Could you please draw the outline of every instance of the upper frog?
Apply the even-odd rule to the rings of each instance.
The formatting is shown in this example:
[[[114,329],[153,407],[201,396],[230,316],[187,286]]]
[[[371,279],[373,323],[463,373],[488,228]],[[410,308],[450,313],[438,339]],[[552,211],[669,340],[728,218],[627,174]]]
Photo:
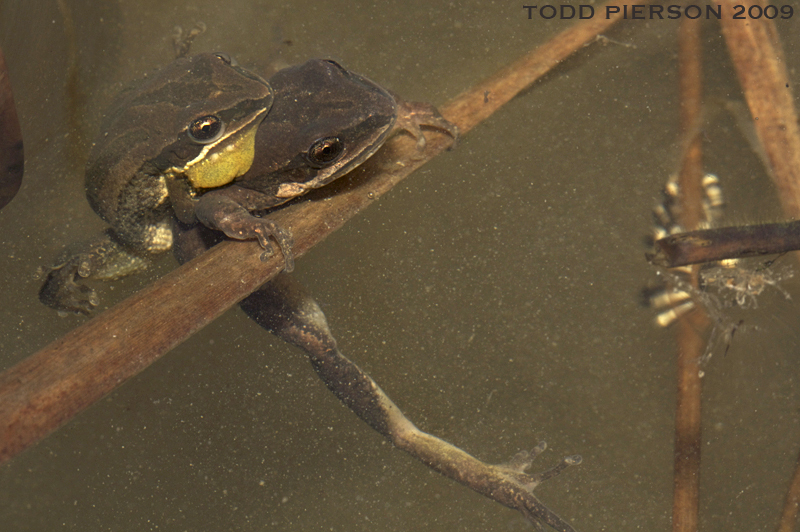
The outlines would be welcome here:
[[[237,65],[225,54],[205,53],[178,59],[134,84],[119,95],[105,113],[100,132],[91,149],[85,173],[86,192],[90,205],[111,227],[93,239],[67,246],[48,271],[39,295],[42,302],[58,310],[89,313],[99,302],[94,291],[80,281],[87,278],[107,279],[120,277],[141,270],[149,264],[149,255],[169,249],[172,244],[169,183],[178,180],[190,182],[199,187],[222,186],[248,171],[254,158],[254,140],[258,126],[271,108],[274,94],[265,80]]]
[[[206,53],[178,59],[118,96],[105,115],[99,135],[90,152],[85,174],[87,197],[92,208],[107,222],[126,245],[149,251],[168,249],[170,240],[167,213],[169,208],[167,179],[187,179],[194,187],[221,187],[248,171],[254,158],[254,139],[258,126],[267,114],[273,102],[273,92],[265,80],[239,67],[223,54]]]

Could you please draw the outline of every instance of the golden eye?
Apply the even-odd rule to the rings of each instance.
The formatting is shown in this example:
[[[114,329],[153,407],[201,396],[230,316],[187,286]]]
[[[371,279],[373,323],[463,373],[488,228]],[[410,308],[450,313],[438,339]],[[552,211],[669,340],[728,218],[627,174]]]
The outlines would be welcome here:
[[[227,64],[231,65],[233,61],[231,57],[231,56],[226,53],[222,52],[217,52],[219,53],[214,54],[220,59]]]
[[[335,161],[340,157],[344,149],[342,142],[336,137],[327,137],[315,141],[309,149],[307,154],[309,159],[312,164],[325,165]]]
[[[188,136],[194,141],[200,144],[209,144],[219,139],[224,132],[224,124],[221,119],[213,115],[207,115],[194,120],[187,129]]]

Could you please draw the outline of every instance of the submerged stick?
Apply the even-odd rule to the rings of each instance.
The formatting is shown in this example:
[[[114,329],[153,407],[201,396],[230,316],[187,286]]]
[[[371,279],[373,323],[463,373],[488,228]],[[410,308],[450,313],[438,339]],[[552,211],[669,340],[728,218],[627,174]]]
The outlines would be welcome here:
[[[800,508],[800,455],[798,455],[795,465],[795,470],[786,495],[783,508],[780,519],[778,528],[778,532],[794,532],[796,529],[798,509]]]
[[[23,142],[20,126],[4,56],[0,49],[0,210],[9,203],[17,193],[21,185],[24,167]]]
[[[789,82],[774,24],[767,19],[750,21],[745,24],[727,17],[722,17],[722,29],[751,113],[753,117],[758,140],[767,156],[768,172],[773,176],[786,216],[793,219],[800,218],[800,131]],[[705,262],[770,254],[777,254],[800,249],[800,222],[788,222],[684,232],[655,241],[655,252],[646,255],[652,264],[669,268]],[[733,2],[723,0],[726,13],[733,13]],[[691,224],[684,227],[695,227]]]
[[[800,221],[728,227],[680,233],[655,241],[655,253],[648,253],[647,258],[652,264],[668,268],[721,260],[784,253],[790,251],[800,250]]]
[[[172,348],[230,308],[280,271],[283,265],[279,254],[264,262],[259,261],[261,250],[256,242],[224,242],[198,258],[168,274],[158,281],[0,374],[0,463],[6,461],[68,421],[78,413],[148,366]],[[426,150],[420,152],[408,137],[399,137],[389,141],[380,152],[351,174],[322,189],[308,195],[306,199],[271,214],[273,220],[291,231],[295,238],[294,254],[298,258],[404,178],[450,145],[451,139],[443,134],[429,133]],[[467,91],[440,109],[445,118],[457,124],[462,132],[467,132],[569,55],[582,47],[620,18],[598,18],[577,24],[480,84]]]
[[[672,528],[673,532],[696,532],[698,528],[699,504],[699,482],[701,438],[701,387],[699,361],[705,349],[705,342],[701,334],[709,324],[708,317],[698,309],[680,318],[677,324],[676,334],[678,349],[676,362],[677,371]],[[680,24],[678,57],[679,65],[681,112],[681,130],[687,136],[679,178],[680,196],[680,222],[683,227],[696,227],[704,217],[702,205],[702,146],[699,126],[702,116],[702,83],[701,26],[699,20],[683,19]],[[690,282],[697,286],[697,270],[692,272]]]
[[[735,4],[743,4],[746,10],[752,5],[761,5],[758,1],[720,0],[726,15],[721,18],[722,32],[724,36],[749,108],[754,120],[755,130],[770,163],[773,176],[785,214],[789,219],[800,219],[800,128],[791,88],[774,22],[765,18],[744,21],[732,19]]]

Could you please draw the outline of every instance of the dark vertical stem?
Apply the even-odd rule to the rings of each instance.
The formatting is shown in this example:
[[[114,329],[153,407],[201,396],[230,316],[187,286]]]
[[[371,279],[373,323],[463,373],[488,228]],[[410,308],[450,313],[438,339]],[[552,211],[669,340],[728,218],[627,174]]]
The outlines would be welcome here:
[[[0,210],[9,203],[19,191],[23,177],[24,163],[23,142],[20,125],[12,92],[11,86],[3,53],[0,48]]]
[[[708,319],[701,310],[696,310],[679,321],[677,325],[678,354],[677,359],[677,385],[676,428],[674,458],[673,532],[694,532],[698,529],[700,452],[701,446],[701,386],[699,361],[705,349],[703,334],[708,325]],[[687,229],[695,228],[703,218],[702,201],[702,149],[700,135],[702,76],[702,60],[700,52],[700,20],[682,19],[679,31],[679,65],[681,112],[681,127],[686,143],[679,177],[681,210],[679,222]],[[692,283],[697,285],[696,269],[693,273]]]

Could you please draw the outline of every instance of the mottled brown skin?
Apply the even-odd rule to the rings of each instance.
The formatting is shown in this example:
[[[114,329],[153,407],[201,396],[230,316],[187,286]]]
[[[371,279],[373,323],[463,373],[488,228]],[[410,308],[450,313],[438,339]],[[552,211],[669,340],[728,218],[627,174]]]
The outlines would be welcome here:
[[[196,220],[235,239],[258,239],[268,253],[271,248],[269,237],[276,239],[286,259],[288,272],[293,268],[289,237],[267,219],[252,216],[284,203],[310,190],[324,185],[345,174],[369,157],[382,145],[396,123],[397,103],[392,95],[376,84],[343,68],[335,62],[323,60],[311,60],[301,65],[284,69],[268,80],[275,93],[274,105],[256,135],[256,157],[249,171],[227,186],[205,191],[189,189],[186,194],[171,194],[175,200],[177,217],[184,223],[192,223]]]
[[[199,54],[176,60],[147,78],[144,82],[118,96],[107,113],[88,159],[85,178],[87,199],[97,214],[107,221],[125,244],[143,250],[160,250],[160,244],[152,241],[153,225],[168,222],[167,216],[170,204],[166,194],[164,175],[173,172],[179,175],[184,166],[199,155],[206,145],[192,141],[186,127],[195,119],[209,115],[218,116],[225,125],[225,135],[219,148],[241,127],[257,127],[270,110],[274,96],[267,82],[216,54]]]
[[[268,219],[253,216],[252,212],[262,212],[323,185],[343,175],[372,155],[395,130],[404,129],[424,143],[420,126],[438,127],[456,136],[456,128],[442,119],[429,104],[405,104],[381,87],[331,61],[315,60],[280,71],[269,80],[271,109],[255,134],[255,156],[249,170],[225,185],[210,189],[196,187],[176,169],[197,155],[195,144],[187,141],[184,128],[173,134],[178,139],[165,147],[171,129],[177,129],[191,113],[164,128],[154,109],[166,112],[164,99],[173,98],[172,107],[183,108],[174,98],[193,87],[193,95],[200,92],[191,76],[187,79],[185,64],[195,56],[178,60],[140,88],[120,96],[108,118],[87,166],[87,195],[94,209],[113,226],[103,235],[65,251],[50,271],[40,293],[40,301],[59,310],[88,314],[99,303],[95,292],[80,281],[86,278],[108,279],[124,276],[148,266],[148,255],[171,248],[172,236],[168,220],[173,214],[185,224],[201,223],[234,239],[258,239],[267,254],[271,253],[270,237],[276,240],[285,257],[287,271],[292,271],[291,236]],[[207,72],[196,69],[187,71],[199,77],[208,78]],[[143,163],[135,164],[150,152],[159,154]],[[142,116],[155,122],[152,134]],[[124,150],[127,142],[131,142],[133,155]],[[157,145],[145,150],[149,138]],[[228,105],[232,99],[215,95]]]
[[[87,241],[68,246],[49,270],[40,292],[40,301],[58,310],[88,314],[98,303],[97,294],[82,282],[86,278],[109,279],[130,274],[147,267],[150,256],[169,249],[172,243],[170,225],[171,209],[167,181],[180,178],[186,168],[196,166],[192,161],[222,154],[214,160],[223,161],[238,157],[247,150],[225,150],[231,143],[238,146],[246,132],[255,130],[272,105],[273,93],[265,80],[235,65],[224,54],[200,54],[178,59],[122,92],[109,107],[88,159],[85,177],[87,198],[92,208],[111,226],[105,232]],[[222,123],[221,134],[212,142],[199,142],[189,134],[189,127],[195,120],[212,115]],[[211,168],[227,183],[248,169],[251,163],[244,157],[233,170],[223,166]]]

